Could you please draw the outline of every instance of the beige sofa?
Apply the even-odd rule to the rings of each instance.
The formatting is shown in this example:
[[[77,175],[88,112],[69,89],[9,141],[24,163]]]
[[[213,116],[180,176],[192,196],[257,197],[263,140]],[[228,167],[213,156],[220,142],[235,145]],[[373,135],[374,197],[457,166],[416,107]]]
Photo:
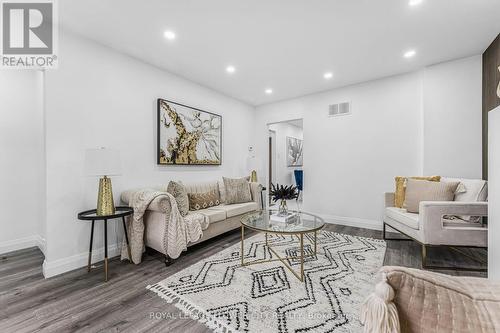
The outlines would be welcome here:
[[[202,238],[195,242],[189,243],[188,246],[196,244],[240,227],[240,218],[246,213],[262,209],[262,199],[261,192],[263,188],[260,184],[251,181],[249,185],[252,196],[252,201],[247,203],[229,204],[225,204],[225,193],[224,186],[222,181],[213,181],[200,183],[184,184],[188,193],[201,193],[215,190],[219,192],[221,200],[221,204],[217,206],[195,211],[189,211],[188,215],[195,213],[203,214],[209,224],[206,230],[204,230]],[[144,240],[146,246],[166,255],[163,250],[163,237],[166,226],[166,217],[170,215],[171,204],[163,197],[159,197],[151,202],[144,216],[145,231]],[[121,200],[125,205],[129,206],[133,193],[141,189],[127,190],[121,194]],[[167,185],[149,189],[165,191],[167,186]],[[166,265],[172,261],[166,256]]]
[[[404,234],[421,244],[422,252],[422,262],[423,268],[444,268],[426,265],[426,246],[474,247],[487,248],[488,229],[484,219],[478,218],[487,216],[488,207],[487,198],[487,182],[483,180],[442,178],[442,181],[460,181],[463,185],[463,193],[455,194],[455,201],[421,201],[419,207],[419,214],[409,213],[403,208],[394,207],[394,193],[385,193],[385,209],[383,221],[383,231],[384,239],[388,239],[386,235],[386,226]]]

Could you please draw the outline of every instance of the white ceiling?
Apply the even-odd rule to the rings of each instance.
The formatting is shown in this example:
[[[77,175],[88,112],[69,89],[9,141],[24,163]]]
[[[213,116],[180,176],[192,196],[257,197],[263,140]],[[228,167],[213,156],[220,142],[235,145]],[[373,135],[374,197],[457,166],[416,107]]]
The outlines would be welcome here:
[[[162,0],[65,0],[59,2],[59,16],[64,27],[113,48],[252,105],[259,105],[382,77],[415,70],[424,66],[462,57],[481,53],[500,31],[500,0],[424,0],[420,6],[410,7],[407,0]],[[176,40],[169,42],[162,36],[168,28],[177,34]],[[413,47],[418,53],[413,59],[403,59],[402,54]],[[224,69],[230,64],[236,66],[236,72],[230,76]],[[333,72],[333,78],[327,81],[322,76],[327,71]],[[273,88],[273,94],[267,95],[263,92],[267,88]]]

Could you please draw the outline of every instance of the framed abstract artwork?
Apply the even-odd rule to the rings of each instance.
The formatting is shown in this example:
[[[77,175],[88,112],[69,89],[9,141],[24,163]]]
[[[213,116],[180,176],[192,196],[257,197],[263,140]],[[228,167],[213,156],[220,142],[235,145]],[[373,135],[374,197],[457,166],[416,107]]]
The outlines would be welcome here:
[[[302,166],[303,164],[303,141],[299,139],[291,137],[287,137],[286,139],[287,145],[287,166],[292,167],[298,166]]]
[[[221,165],[222,161],[222,117],[219,115],[163,99],[157,99],[158,116],[157,123],[157,163],[160,165]]]

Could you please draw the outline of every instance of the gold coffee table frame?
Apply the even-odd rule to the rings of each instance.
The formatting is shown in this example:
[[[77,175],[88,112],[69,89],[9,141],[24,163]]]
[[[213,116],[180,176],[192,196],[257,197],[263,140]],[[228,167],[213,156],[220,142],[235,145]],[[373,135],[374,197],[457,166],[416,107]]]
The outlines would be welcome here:
[[[285,267],[302,282],[304,281],[304,259],[308,257],[316,256],[317,252],[317,231],[324,227],[324,221],[320,218],[314,215],[306,214],[316,218],[323,222],[320,226],[306,230],[296,231],[290,231],[268,230],[249,226],[242,221],[247,215],[240,220],[241,226],[241,250],[240,254],[241,262],[241,266],[248,266],[256,264],[267,263],[277,261],[281,261]],[[265,244],[269,249],[277,258],[273,259],[269,259],[257,260],[249,262],[244,262],[244,233],[245,228],[256,231],[260,233],[265,233]],[[268,234],[279,234],[296,236],[299,240],[300,248],[300,256],[290,256],[282,257],[269,245],[268,238]],[[309,240],[314,249],[313,254],[304,255],[304,234],[313,233],[313,241]],[[287,261],[289,259],[300,259],[300,272],[296,272]],[[249,214],[255,214],[254,212]]]

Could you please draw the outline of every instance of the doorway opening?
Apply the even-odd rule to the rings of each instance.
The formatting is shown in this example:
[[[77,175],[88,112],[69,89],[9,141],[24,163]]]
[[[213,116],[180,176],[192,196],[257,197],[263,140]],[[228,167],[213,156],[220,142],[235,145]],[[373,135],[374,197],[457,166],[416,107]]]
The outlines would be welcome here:
[[[299,205],[302,201],[304,186],[303,161],[303,119],[294,119],[268,124],[268,158],[269,162],[268,167],[268,188],[272,189],[272,184],[277,185],[295,185],[299,191],[299,197],[295,204]],[[269,206],[273,206],[272,198],[269,195]]]

